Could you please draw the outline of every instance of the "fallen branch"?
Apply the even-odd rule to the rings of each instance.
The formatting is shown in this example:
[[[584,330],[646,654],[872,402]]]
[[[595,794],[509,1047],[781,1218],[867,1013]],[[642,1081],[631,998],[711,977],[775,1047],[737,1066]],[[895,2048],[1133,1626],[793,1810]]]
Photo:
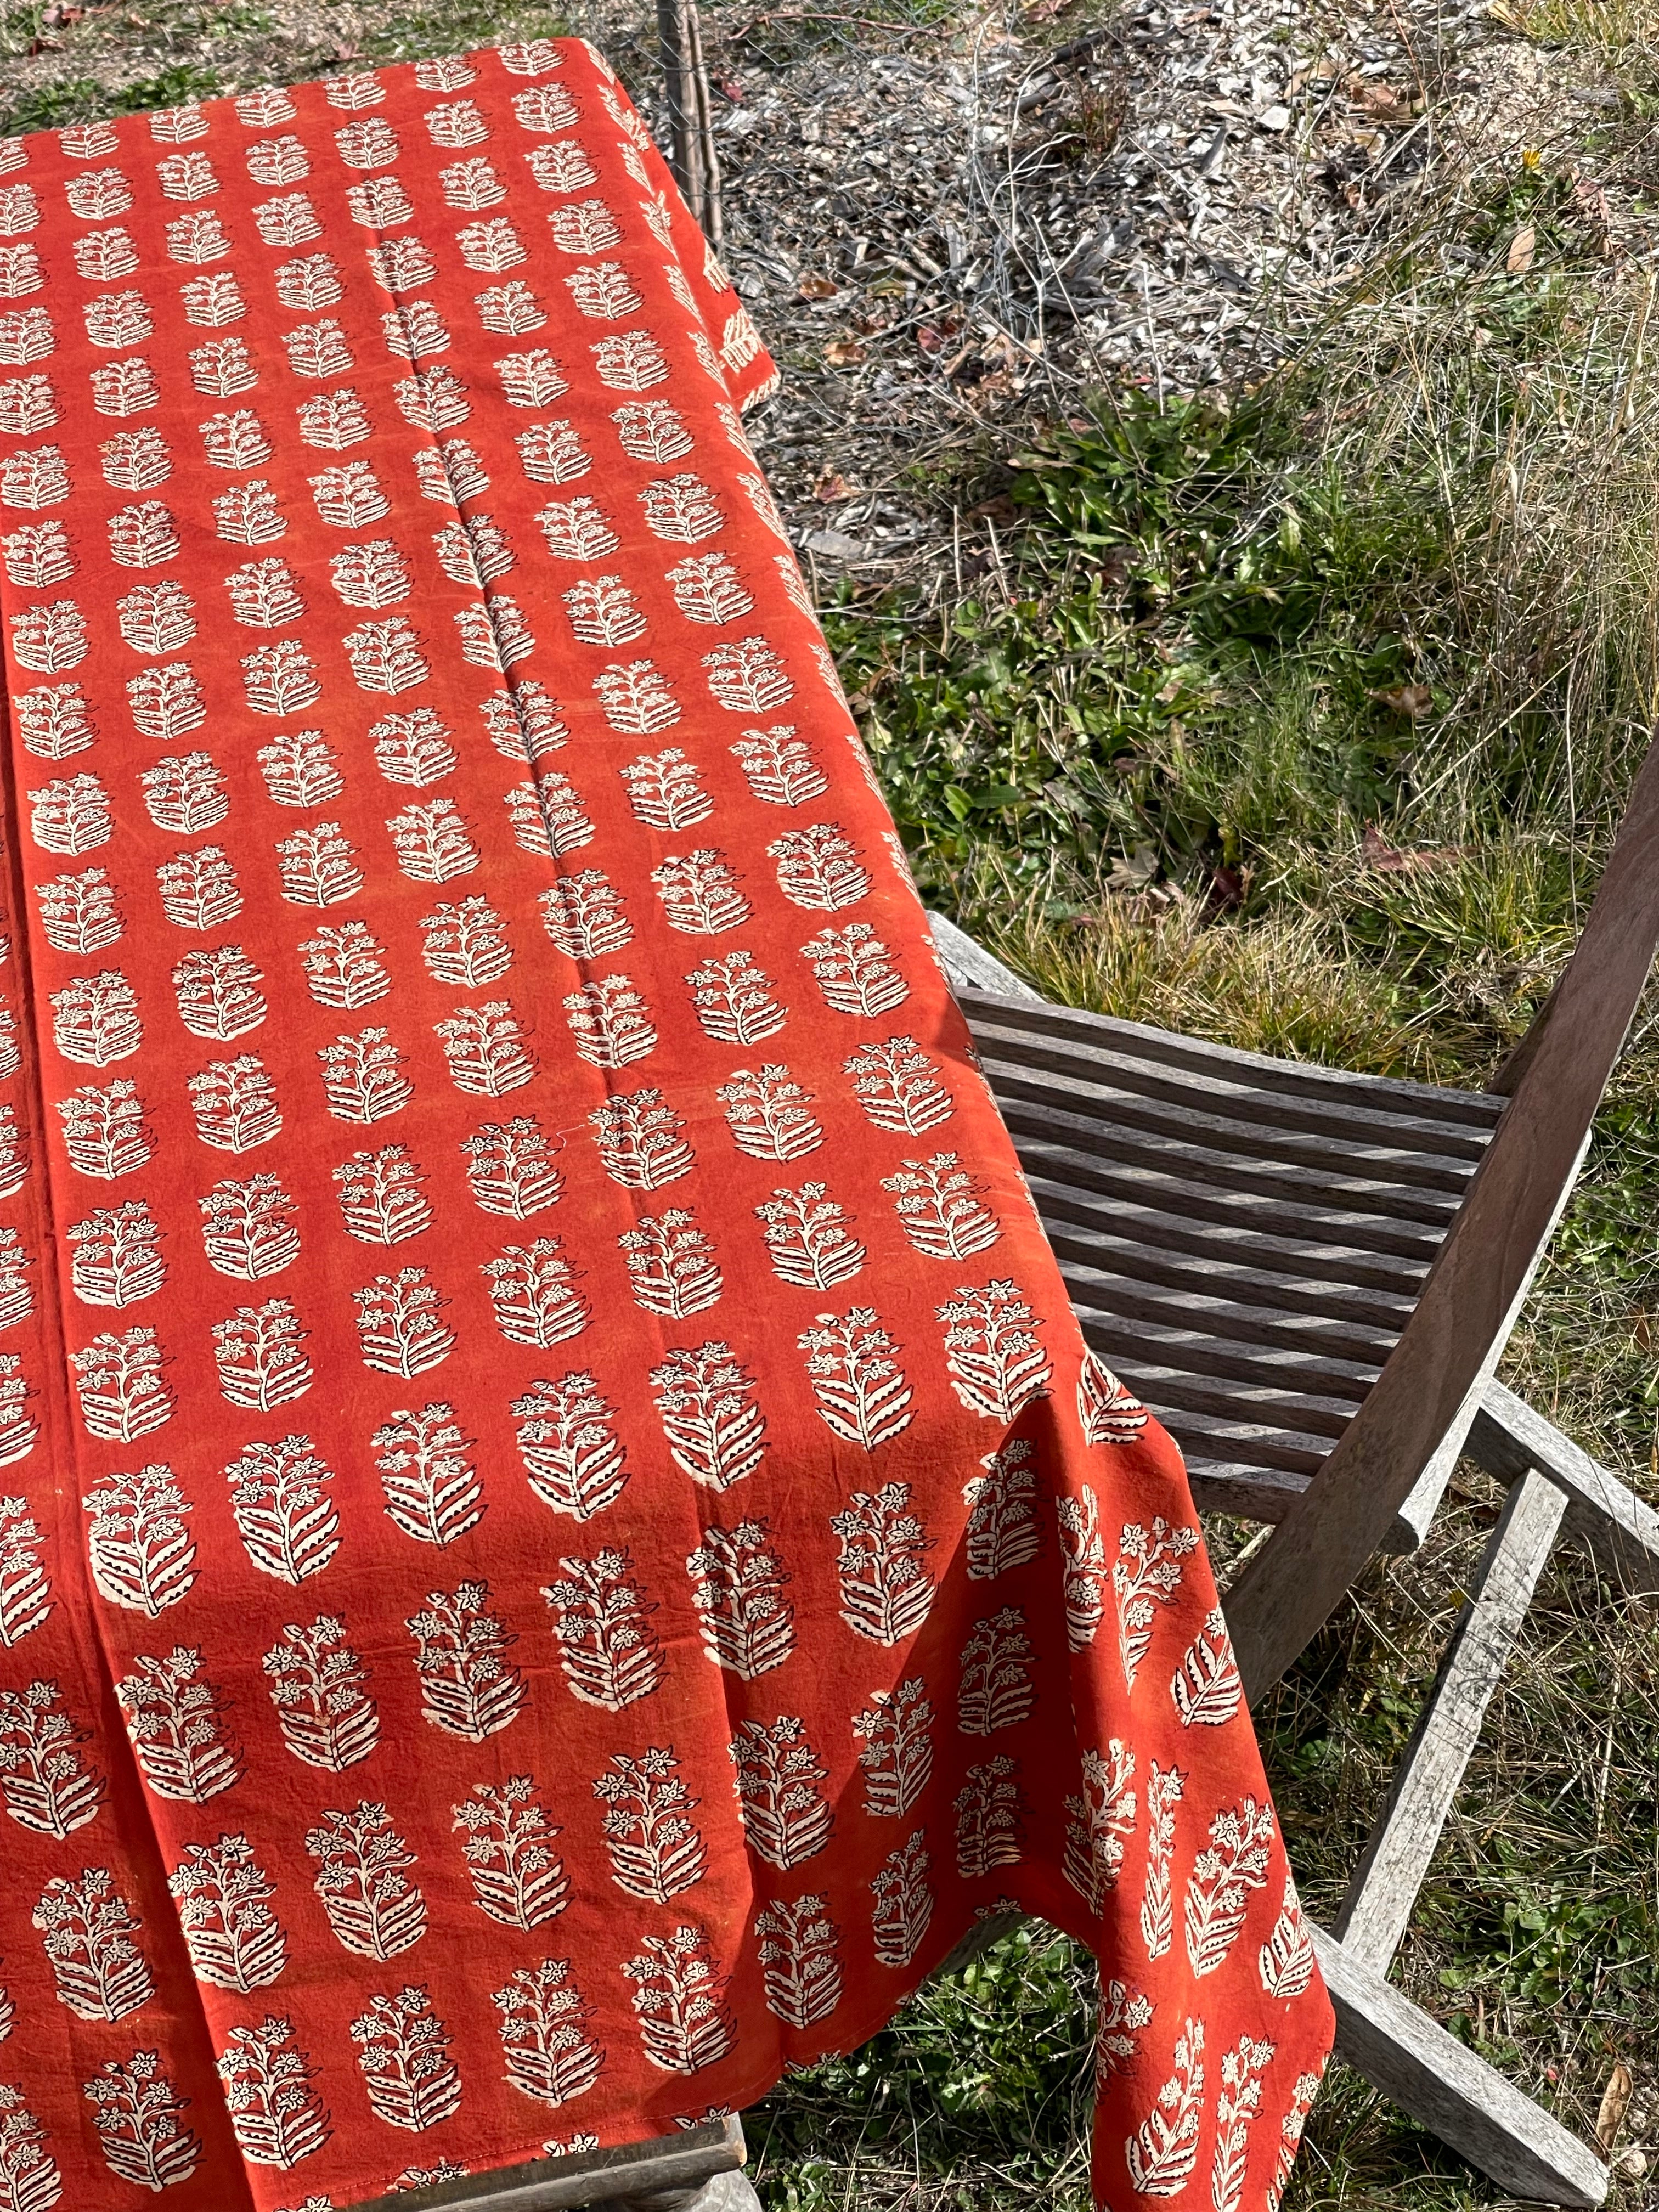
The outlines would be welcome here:
[[[783,21],[829,21],[877,30],[902,31],[908,37],[921,35],[938,38],[950,35],[946,27],[918,25],[893,19],[874,19],[813,8],[762,10],[750,17],[738,37],[747,37],[756,25]]]

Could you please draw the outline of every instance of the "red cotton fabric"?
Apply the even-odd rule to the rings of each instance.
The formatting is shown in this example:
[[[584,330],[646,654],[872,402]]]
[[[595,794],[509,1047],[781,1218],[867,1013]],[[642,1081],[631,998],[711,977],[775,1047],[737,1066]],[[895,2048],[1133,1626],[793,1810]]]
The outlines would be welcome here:
[[[1269,2212],[1281,2191],[1332,2033],[1176,1449],[1081,1342],[738,415],[775,372],[612,73],[586,46],[535,43],[68,130],[0,145],[0,531],[9,696],[4,1121],[0,1140],[0,2212],[123,2212],[160,2194],[179,2212],[320,2212],[541,2156],[664,2134],[761,2096],[786,2068],[866,2039],[980,1916],[1012,1901],[1091,1944],[1103,1969],[1096,2185],[1103,2201]]]

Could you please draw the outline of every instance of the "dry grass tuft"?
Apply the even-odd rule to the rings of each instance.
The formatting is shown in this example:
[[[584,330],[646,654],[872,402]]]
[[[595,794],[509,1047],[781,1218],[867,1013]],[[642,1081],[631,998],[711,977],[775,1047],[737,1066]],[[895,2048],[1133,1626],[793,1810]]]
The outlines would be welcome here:
[[[998,952],[1054,1000],[1256,1052],[1429,1080],[1443,1060],[1424,1025],[1402,1018],[1397,994],[1384,975],[1333,956],[1334,932],[1316,913],[1286,907],[1251,923],[1210,922],[1192,896],[1116,897],[1110,895],[1060,930],[1025,912],[998,932]]]
[[[1599,54],[1617,64],[1634,55],[1650,56],[1659,45],[1659,12],[1649,0],[1492,0],[1487,13],[1539,45],[1576,48]]]

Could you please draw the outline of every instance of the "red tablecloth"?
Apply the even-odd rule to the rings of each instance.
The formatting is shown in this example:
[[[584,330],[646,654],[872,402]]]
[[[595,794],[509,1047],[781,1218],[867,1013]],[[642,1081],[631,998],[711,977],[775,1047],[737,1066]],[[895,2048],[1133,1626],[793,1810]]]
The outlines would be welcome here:
[[[755,2099],[789,2065],[867,2037],[975,1919],[1008,1899],[1080,1935],[1103,1960],[1099,2190],[1260,2212],[1280,2190],[1330,2033],[1176,1450],[1081,1345],[738,414],[774,372],[609,69],[577,44],[518,46],[0,145],[0,548],[10,710],[0,1288],[0,2211],[348,2207],[397,2185],[657,2133]]]

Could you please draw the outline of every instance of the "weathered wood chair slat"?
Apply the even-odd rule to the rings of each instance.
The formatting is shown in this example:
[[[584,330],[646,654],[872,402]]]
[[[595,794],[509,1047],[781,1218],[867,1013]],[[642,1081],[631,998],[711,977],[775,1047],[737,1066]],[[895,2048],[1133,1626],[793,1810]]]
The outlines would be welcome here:
[[[1213,1066],[1186,1073],[1114,1048],[1114,1038],[1098,1038],[1091,1053],[1085,1040],[1021,1019],[1022,1009],[1008,1008],[1001,1022],[987,1024],[983,1048],[997,1054],[1016,1096],[1022,1069],[1038,1076],[1066,1075],[1079,1085],[1081,1097],[1116,1094],[1122,1120],[1164,1133],[1187,1121],[1230,1133],[1233,1150],[1255,1146],[1262,1156],[1306,1157],[1293,1149],[1298,1139],[1311,1147],[1313,1158],[1324,1158],[1320,1141],[1358,1147],[1357,1158],[1375,1152],[1389,1160],[1408,1160],[1415,1152],[1478,1162],[1496,1111],[1486,1124],[1453,1122],[1420,1112],[1379,1117],[1357,1103],[1311,1093],[1286,1093],[1249,1080],[1226,1081]],[[1134,1100],[1164,1110],[1135,1115]],[[1113,1024],[1120,1034],[1132,1032],[1132,1024]],[[1048,1086],[1033,1088],[1039,1098]]]
[[[1202,1280],[1217,1291],[1237,1284],[1243,1296],[1292,1310],[1346,1315],[1388,1331],[1392,1343],[1426,1272],[1427,1259],[1370,1251],[1340,1241],[1348,1232],[1346,1220],[1331,1231],[1334,1243],[1320,1243],[1254,1227],[1249,1232],[1203,1221],[1176,1221],[1141,1203],[1107,1202],[1040,1174],[1027,1178],[1040,1192],[1054,1234],[1086,1233],[1091,1249],[1105,1255],[1121,1252],[1136,1255],[1136,1270],[1146,1280],[1180,1285]]]
[[[1304,1264],[1341,1279],[1354,1267],[1381,1267],[1385,1279],[1405,1272],[1425,1272],[1436,1253],[1448,1208],[1430,1208],[1426,1223],[1387,1218],[1366,1209],[1363,1198],[1337,1202],[1326,1187],[1299,1198],[1278,1188],[1261,1193],[1217,1176],[1206,1185],[1171,1174],[1148,1172],[1056,1138],[1039,1126],[1040,1115],[1012,1110],[1006,1116],[1012,1131],[1024,1140],[1036,1175],[1053,1182],[1058,1203],[1080,1205],[1091,1197],[1111,1206],[1145,1244],[1186,1249],[1260,1253],[1266,1266],[1300,1250]],[[1225,1218],[1218,1218],[1218,1193],[1225,1196]]]
[[[1094,1166],[1097,1178],[1149,1204],[1172,1200],[1179,1210],[1237,1218],[1247,1231],[1262,1204],[1289,1209],[1304,1234],[1321,1226],[1325,1215],[1352,1214],[1375,1240],[1383,1240],[1396,1222],[1413,1249],[1420,1249],[1449,1223],[1474,1170],[1449,1178],[1443,1191],[1389,1174],[1357,1172],[1352,1158],[1340,1146],[1304,1162],[1275,1160],[1240,1148],[1230,1152],[1133,1125],[1114,1115],[1105,1125],[1116,1137],[1109,1156],[1103,1151],[1103,1123],[1076,1103],[1062,1077],[1049,1079],[1049,1099],[1011,1084],[994,1054],[986,1054],[985,1070],[1005,1103],[1005,1117],[1012,1134],[1025,1140],[1039,1173],[1050,1158],[1060,1173]],[[1110,1101],[1100,1101],[1094,1115],[1111,1114]]]

